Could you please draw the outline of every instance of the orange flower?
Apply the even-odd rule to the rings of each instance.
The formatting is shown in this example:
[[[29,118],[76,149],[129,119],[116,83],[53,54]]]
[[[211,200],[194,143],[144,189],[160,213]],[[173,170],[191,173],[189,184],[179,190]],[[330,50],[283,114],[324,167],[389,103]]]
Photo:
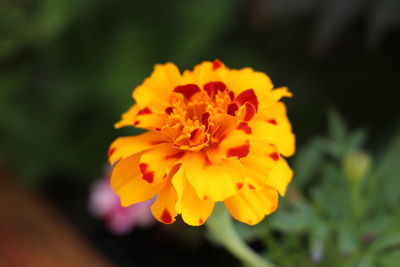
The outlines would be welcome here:
[[[210,215],[216,201],[222,201],[235,219],[253,226],[277,208],[279,194],[284,195],[293,174],[283,156],[291,156],[295,149],[295,138],[291,130],[291,126],[286,114],[286,107],[279,99],[292,96],[287,88],[273,89],[273,84],[266,74],[247,68],[236,70],[227,68],[222,62],[216,60],[212,62],[204,62],[196,66],[193,71],[186,71],[181,74],[175,65],[171,63],[156,65],[151,76],[133,91],[133,97],[136,102],[122,117],[115,127],[133,126],[145,129],[149,131],[138,136],[120,137],[110,145],[109,158],[111,163],[115,164],[111,180],[112,187],[120,197],[123,206],[127,206],[150,199],[157,195],[157,199],[151,209],[155,218],[164,223],[173,223],[179,213],[188,225],[202,225]]]

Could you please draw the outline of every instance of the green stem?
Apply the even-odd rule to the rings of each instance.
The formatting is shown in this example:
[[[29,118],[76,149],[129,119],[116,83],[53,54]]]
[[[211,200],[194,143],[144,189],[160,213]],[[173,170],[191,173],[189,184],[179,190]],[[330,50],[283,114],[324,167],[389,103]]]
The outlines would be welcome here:
[[[266,259],[262,257],[251,249],[240,237],[236,231],[234,227],[232,219],[230,215],[227,211],[224,206],[217,205],[214,211],[212,216],[207,220],[206,224],[208,229],[212,235],[214,237],[229,251],[244,263],[250,266],[259,267],[273,267],[275,266]]]

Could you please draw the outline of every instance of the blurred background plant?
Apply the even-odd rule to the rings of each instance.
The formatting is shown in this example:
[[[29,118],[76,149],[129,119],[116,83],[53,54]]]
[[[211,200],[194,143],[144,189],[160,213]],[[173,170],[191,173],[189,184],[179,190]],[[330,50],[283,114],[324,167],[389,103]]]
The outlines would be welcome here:
[[[255,232],[240,228],[244,237],[250,239],[261,235],[264,246],[268,248],[268,257],[283,266],[308,266],[312,265],[329,266],[398,266],[400,258],[400,214],[398,206],[400,195],[398,189],[400,185],[399,177],[400,169],[395,163],[400,157],[400,134],[396,135],[387,147],[372,159],[368,153],[362,151],[366,135],[362,129],[349,132],[336,112],[330,112],[330,129],[328,137],[316,137],[299,151],[294,162],[296,177],[278,211],[258,226]]]
[[[143,250],[161,242],[150,239],[160,234],[157,227],[117,238],[107,235],[99,222],[91,218],[85,207],[92,181],[101,176],[108,146],[115,137],[124,134],[137,134],[137,130],[114,130],[112,125],[131,104],[131,92],[151,71],[155,63],[172,61],[182,69],[189,68],[203,60],[220,59],[233,69],[249,66],[269,74],[277,86],[287,85],[296,97],[285,101],[297,136],[299,152],[292,161],[296,172],[295,182],[277,213],[254,229],[266,239],[253,245],[267,248],[269,257],[284,266],[320,264],[327,265],[390,264],[399,257],[397,243],[399,230],[394,223],[399,220],[398,197],[400,137],[394,133],[399,130],[399,117],[400,2],[396,0],[295,0],[233,0],[175,1],[47,0],[1,0],[0,6],[0,164],[16,174],[17,182],[50,199],[102,252],[122,266],[138,260],[124,255],[132,249],[132,236],[141,241]],[[180,249],[182,253],[211,256],[212,250],[202,245],[201,229],[188,229],[170,249]],[[326,112],[331,106],[339,110],[347,124],[347,129],[335,113],[330,113],[329,137],[325,137]],[[224,264],[231,259],[220,250],[216,252]],[[164,256],[177,265],[180,260],[164,252]],[[165,239],[177,237],[163,227]],[[159,257],[154,257],[150,265],[157,266]],[[353,130],[360,125],[366,130]],[[179,229],[184,226],[175,226],[167,229]]]

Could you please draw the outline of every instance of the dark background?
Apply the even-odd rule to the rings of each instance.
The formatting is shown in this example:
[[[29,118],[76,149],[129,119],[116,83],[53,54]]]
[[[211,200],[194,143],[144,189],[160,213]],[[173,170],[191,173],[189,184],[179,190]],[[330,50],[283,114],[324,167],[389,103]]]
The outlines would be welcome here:
[[[243,1],[235,0],[175,1],[47,0],[1,0],[0,5],[0,164],[15,172],[18,183],[47,197],[108,257],[122,266],[145,261],[144,254],[155,246],[157,252],[149,262],[148,266],[158,266],[165,257],[178,266],[186,266],[181,259],[171,256],[171,251],[180,251],[184,258],[198,257],[200,266],[208,256],[214,264],[236,262],[221,250],[211,248],[202,241],[201,229],[191,230],[201,244],[190,249],[176,231],[160,226],[119,238],[109,235],[100,222],[90,217],[85,208],[90,182],[102,176],[108,145],[117,136],[136,133],[135,130],[115,130],[112,125],[132,103],[131,91],[150,74],[155,63],[174,62],[182,70],[190,68],[204,60],[219,59],[232,68],[250,67],[268,73],[276,86],[288,86],[295,98],[285,100],[300,148],[313,137],[326,132],[327,110],[337,109],[350,127],[365,127],[368,132],[367,146],[371,151],[384,147],[399,123],[400,55],[400,2],[395,0],[262,0]],[[140,240],[143,244],[138,246],[133,240]]]

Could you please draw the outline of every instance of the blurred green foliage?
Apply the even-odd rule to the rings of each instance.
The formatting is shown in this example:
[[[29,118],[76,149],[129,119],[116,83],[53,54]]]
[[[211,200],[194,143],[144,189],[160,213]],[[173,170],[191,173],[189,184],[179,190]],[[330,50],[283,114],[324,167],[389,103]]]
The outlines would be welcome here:
[[[172,61],[182,69],[189,68],[203,60],[221,59],[229,66],[236,68],[250,66],[268,73],[278,86],[288,85],[295,94],[295,101],[287,100],[290,115],[300,143],[321,130],[324,120],[323,113],[314,110],[325,110],[329,103],[337,106],[356,121],[375,127],[383,125],[382,116],[388,119],[399,116],[395,108],[395,99],[372,93],[374,88],[389,88],[398,81],[396,54],[399,55],[398,40],[392,37],[399,25],[398,0],[348,2],[341,0],[308,1],[277,0],[261,1],[218,0],[190,1],[176,0],[167,2],[156,0],[144,1],[78,0],[2,0],[0,6],[0,162],[18,172],[21,181],[34,186],[41,186],[55,176],[61,175],[80,182],[87,182],[100,175],[108,145],[116,135],[131,134],[128,130],[116,131],[111,126],[132,103],[131,92],[150,72],[155,63]],[[364,99],[355,108],[353,103],[358,100],[361,93]],[[358,23],[368,32],[362,36]],[[360,48],[372,47],[373,54]],[[371,111],[371,104],[381,107]]]
[[[256,227],[256,231],[250,234],[240,227],[242,235],[250,239],[262,236],[268,253],[268,257],[283,266],[388,266],[398,266],[400,258],[400,211],[398,207],[400,183],[399,177],[400,167],[397,162],[400,157],[400,134],[395,135],[389,145],[379,153],[369,156],[366,152],[362,152],[365,138],[365,130],[349,131],[335,111],[330,113],[330,128],[328,137],[316,137],[299,151],[293,165],[296,176],[285,198],[281,199],[280,208],[266,220]],[[356,173],[351,168],[359,168]]]
[[[177,2],[171,5],[154,1],[127,1],[120,5],[108,0],[88,1],[64,1],[43,0],[39,1],[1,1],[0,6],[0,89],[0,162],[12,165],[24,182],[39,187],[47,178],[61,173],[71,178],[92,180],[99,174],[106,159],[107,148],[114,136],[121,134],[112,127],[122,113],[132,104],[131,92],[151,71],[153,64],[172,59],[177,63],[197,61],[198,57],[194,52],[209,46],[218,34],[229,24],[236,2],[228,1]],[[138,130],[123,130],[122,134],[136,133]],[[207,13],[207,21],[200,12]]]

